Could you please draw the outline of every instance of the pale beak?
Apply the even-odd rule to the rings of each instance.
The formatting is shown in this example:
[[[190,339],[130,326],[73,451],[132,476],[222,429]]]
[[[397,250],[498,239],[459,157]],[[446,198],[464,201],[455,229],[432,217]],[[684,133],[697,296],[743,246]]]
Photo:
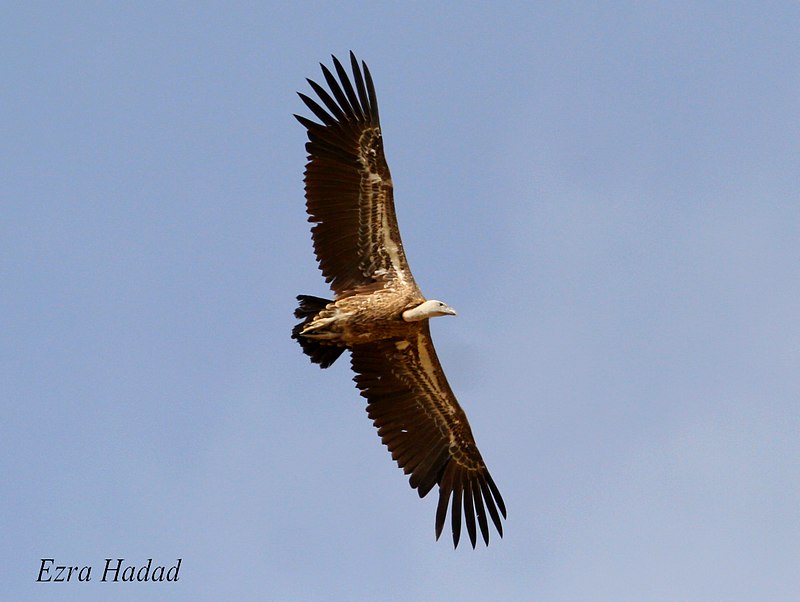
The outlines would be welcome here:
[[[445,315],[449,315],[456,316],[457,314],[456,310],[449,306],[447,306],[443,311]]]

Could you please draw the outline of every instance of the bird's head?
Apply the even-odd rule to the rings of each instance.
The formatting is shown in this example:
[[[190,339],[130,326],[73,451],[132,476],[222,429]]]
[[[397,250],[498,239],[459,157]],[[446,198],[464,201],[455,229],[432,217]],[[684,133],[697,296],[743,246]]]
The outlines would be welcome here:
[[[419,305],[403,312],[402,316],[404,320],[408,322],[419,321],[433,317],[448,315],[457,315],[455,310],[443,302],[436,300],[427,300]]]

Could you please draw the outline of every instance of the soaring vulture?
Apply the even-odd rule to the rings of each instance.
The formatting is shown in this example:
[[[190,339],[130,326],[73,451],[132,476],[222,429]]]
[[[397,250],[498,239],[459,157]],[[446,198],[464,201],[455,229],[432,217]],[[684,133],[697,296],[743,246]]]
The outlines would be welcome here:
[[[307,79],[319,102],[299,92],[300,98],[321,123],[296,115],[297,120],[307,129],[305,187],[308,221],[315,224],[312,229],[314,249],[321,271],[335,295],[335,301],[300,294],[295,316],[301,320],[291,332],[307,355],[325,369],[349,348],[357,387],[368,401],[367,411],[394,460],[410,477],[410,485],[423,497],[437,484],[440,490],[435,522],[436,539],[442,534],[449,504],[454,546],[458,546],[463,516],[472,546],[476,545],[478,527],[486,545],[489,541],[489,517],[502,537],[501,515],[506,518],[506,507],[475,443],[467,418],[448,384],[433,345],[429,328],[430,317],[457,314],[451,307],[437,300],[426,300],[414,280],[403,249],[393,203],[393,186],[384,153],[375,89],[366,63],[360,65],[351,51],[352,80],[338,59],[332,56],[335,73],[321,65],[327,88]]]

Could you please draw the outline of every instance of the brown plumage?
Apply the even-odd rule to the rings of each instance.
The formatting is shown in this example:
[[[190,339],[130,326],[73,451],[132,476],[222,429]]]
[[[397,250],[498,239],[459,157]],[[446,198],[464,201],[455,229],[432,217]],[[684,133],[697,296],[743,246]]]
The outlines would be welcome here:
[[[306,204],[312,228],[314,248],[322,273],[336,296],[333,301],[301,294],[295,316],[301,319],[291,333],[312,361],[325,368],[331,365],[345,349],[349,349],[357,386],[368,401],[367,412],[392,455],[422,498],[436,485],[440,486],[435,526],[437,540],[442,533],[449,505],[454,545],[459,543],[462,515],[473,547],[479,530],[486,545],[489,540],[488,516],[502,537],[502,517],[506,516],[505,504],[480,455],[466,417],[449,386],[434,349],[429,330],[429,317],[456,314],[450,307],[436,300],[426,301],[413,278],[404,253],[394,209],[392,181],[384,155],[375,90],[369,70],[350,53],[352,80],[340,62],[333,56],[335,74],[321,64],[329,91],[311,80],[307,80],[323,105],[301,93],[301,99],[321,123],[295,116],[307,129]]]

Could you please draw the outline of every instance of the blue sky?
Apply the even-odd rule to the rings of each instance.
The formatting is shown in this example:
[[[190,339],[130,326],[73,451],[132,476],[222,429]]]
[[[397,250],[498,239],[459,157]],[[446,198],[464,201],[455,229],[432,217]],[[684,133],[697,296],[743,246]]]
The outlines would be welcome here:
[[[14,4],[0,10],[1,97],[0,376],[2,380],[0,589],[8,599],[157,600],[685,600],[796,600],[800,592],[800,62],[797,3],[497,3],[471,7],[454,3],[143,3]],[[375,79],[400,224],[409,261],[423,292],[457,307],[460,316],[432,323],[437,350],[509,510],[505,538],[475,550],[434,541],[435,497],[419,500],[374,433],[344,360],[325,372],[310,364],[289,336],[296,293],[327,293],[315,265],[303,205],[304,132],[290,114],[305,111],[295,92],[308,90],[304,77],[320,78],[318,63],[351,50],[367,61]],[[172,584],[98,584],[106,557],[167,564],[183,558],[179,582]],[[95,569],[91,583],[35,584],[41,557]]]

